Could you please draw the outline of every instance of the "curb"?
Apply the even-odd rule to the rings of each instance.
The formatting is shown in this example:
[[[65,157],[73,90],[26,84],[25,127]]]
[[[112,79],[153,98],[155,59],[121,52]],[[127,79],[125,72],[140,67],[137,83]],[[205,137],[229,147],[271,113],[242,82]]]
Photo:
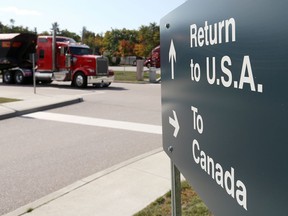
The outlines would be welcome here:
[[[51,102],[50,104],[38,105],[34,107],[28,108],[21,110],[14,109],[7,106],[2,106],[2,110],[4,107],[5,111],[3,114],[0,114],[0,120],[2,120],[19,116],[27,114],[34,112],[47,110],[49,109],[58,108],[64,106],[71,105],[77,103],[83,102],[83,98],[72,98],[74,99],[64,100],[63,99],[57,102]]]
[[[58,199],[94,181],[126,166],[134,163],[141,160],[158,153],[163,151],[162,147],[159,148],[151,151],[135,157],[121,163],[115,165],[111,167],[99,172],[87,177],[77,181],[76,182],[48,195],[41,198],[35,201],[21,207],[13,211],[1,216],[20,216],[25,215],[30,213],[27,211],[32,211]]]

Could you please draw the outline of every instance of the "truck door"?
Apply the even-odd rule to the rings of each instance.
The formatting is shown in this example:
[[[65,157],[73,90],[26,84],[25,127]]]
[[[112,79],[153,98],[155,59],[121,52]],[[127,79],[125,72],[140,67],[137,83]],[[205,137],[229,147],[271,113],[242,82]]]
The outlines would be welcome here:
[[[66,60],[66,56],[68,49],[67,45],[64,44],[62,45],[57,46],[56,51],[56,68],[60,71],[67,70]]]
[[[41,71],[52,71],[52,42],[51,38],[47,37],[38,37],[37,50],[38,58],[37,62],[38,70]]]

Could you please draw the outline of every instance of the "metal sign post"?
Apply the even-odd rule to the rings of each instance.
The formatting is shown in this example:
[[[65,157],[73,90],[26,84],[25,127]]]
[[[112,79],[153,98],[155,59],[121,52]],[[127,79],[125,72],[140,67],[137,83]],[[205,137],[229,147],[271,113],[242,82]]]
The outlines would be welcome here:
[[[171,177],[172,183],[171,198],[172,212],[172,216],[180,216],[182,215],[181,206],[181,180],[180,173],[176,166],[175,165],[171,159]]]
[[[32,66],[33,76],[33,80],[34,94],[36,94],[36,83],[35,68],[35,53],[32,53]]]

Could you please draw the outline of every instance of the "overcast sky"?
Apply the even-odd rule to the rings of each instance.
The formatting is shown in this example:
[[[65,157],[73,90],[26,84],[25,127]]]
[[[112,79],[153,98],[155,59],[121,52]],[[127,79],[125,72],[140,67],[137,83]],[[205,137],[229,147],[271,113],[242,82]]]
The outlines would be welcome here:
[[[153,22],[155,22],[159,25],[161,18],[185,2],[187,0],[147,0],[143,1],[127,0],[104,0],[106,1],[88,0],[77,1],[73,0],[52,0],[48,1],[30,0],[9,0],[5,1],[1,1],[0,12],[0,22],[5,25],[10,25],[10,19],[14,19],[16,26],[28,27],[32,31],[36,26],[38,33],[48,31],[52,28],[52,23],[56,22],[59,24],[60,30],[66,29],[80,35],[80,34],[84,25],[89,31],[97,33],[104,33],[109,30],[114,29],[120,29],[124,28],[137,30],[142,25],[148,25]]]

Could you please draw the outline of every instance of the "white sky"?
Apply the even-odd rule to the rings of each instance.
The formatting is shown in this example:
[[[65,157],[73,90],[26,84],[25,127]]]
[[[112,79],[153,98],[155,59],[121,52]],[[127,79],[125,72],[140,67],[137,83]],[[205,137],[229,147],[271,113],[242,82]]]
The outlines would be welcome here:
[[[83,27],[84,26],[90,31],[97,33],[104,33],[109,30],[114,29],[120,29],[124,28],[137,30],[142,25],[148,25],[153,22],[157,23],[159,26],[160,19],[185,2],[187,0],[146,0],[142,1],[126,0],[105,0],[101,1],[95,0],[84,0],[80,1],[70,0],[52,0],[48,1],[30,0],[9,0],[1,1],[0,12],[0,22],[5,25],[10,25],[10,19],[16,20],[14,25],[26,27],[33,31],[36,26],[38,33],[48,31],[52,28],[52,23],[56,22],[59,24],[60,30],[66,29],[79,35],[80,35]]]

